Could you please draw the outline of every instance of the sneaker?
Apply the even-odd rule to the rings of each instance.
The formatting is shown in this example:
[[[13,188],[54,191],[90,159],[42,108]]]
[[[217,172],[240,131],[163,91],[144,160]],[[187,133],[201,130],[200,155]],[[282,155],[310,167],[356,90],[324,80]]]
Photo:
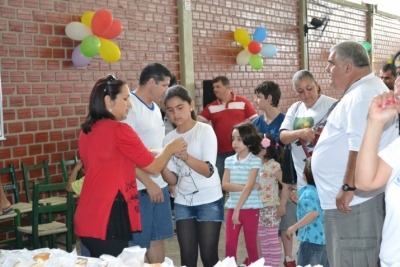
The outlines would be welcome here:
[[[294,260],[286,262],[286,259],[284,262],[284,266],[287,267],[296,267],[296,261]]]

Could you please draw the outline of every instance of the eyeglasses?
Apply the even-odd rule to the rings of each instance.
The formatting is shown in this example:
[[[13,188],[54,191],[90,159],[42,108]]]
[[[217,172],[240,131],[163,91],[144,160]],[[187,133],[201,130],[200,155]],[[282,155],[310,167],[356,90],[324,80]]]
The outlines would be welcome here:
[[[107,84],[104,89],[104,93],[106,93],[108,90],[110,84],[114,84],[112,83],[118,79],[113,75],[109,74],[107,77]]]
[[[177,166],[178,176],[178,184],[177,188],[178,188],[177,192],[181,195],[182,195],[189,205],[193,205],[193,195],[199,192],[199,191],[193,178],[191,174],[192,174],[192,169],[185,163],[179,158],[178,158],[174,156],[172,158],[173,163]],[[180,192],[180,185],[182,181],[183,179],[189,188],[189,185],[192,188],[191,193],[184,193]],[[191,199],[186,199],[189,198]]]

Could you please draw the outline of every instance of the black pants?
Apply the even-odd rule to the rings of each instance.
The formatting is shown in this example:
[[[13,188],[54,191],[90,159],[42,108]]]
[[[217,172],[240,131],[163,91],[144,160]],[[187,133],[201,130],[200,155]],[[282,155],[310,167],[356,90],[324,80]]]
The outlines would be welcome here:
[[[116,257],[120,254],[121,254],[124,248],[128,247],[128,240],[120,239],[116,239],[102,240],[97,238],[85,237],[80,237],[82,243],[87,247],[90,252],[91,257],[99,258],[101,255],[106,254],[111,255]]]

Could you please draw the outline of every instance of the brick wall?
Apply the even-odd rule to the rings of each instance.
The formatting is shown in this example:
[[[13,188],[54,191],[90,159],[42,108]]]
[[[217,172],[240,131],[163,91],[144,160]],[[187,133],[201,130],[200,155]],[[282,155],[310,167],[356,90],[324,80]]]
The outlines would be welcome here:
[[[40,163],[45,159],[49,161],[53,182],[60,182],[62,178],[59,162],[60,158],[71,159],[78,154],[77,140],[79,133],[79,126],[85,119],[89,94],[94,83],[100,77],[112,72],[122,79],[127,80],[130,87],[135,89],[142,68],[149,62],[160,61],[179,77],[178,17],[176,0],[133,1],[110,0],[66,1],[40,0],[0,0],[0,53],[4,116],[4,128],[6,140],[1,142],[0,153],[0,167],[13,163],[17,171],[18,180],[22,181],[21,162],[30,165]],[[114,17],[122,22],[124,30],[120,36],[114,40],[122,50],[120,62],[110,64],[102,60],[100,56],[96,56],[87,67],[75,68],[71,60],[72,51],[79,43],[65,36],[65,26],[72,21],[79,21],[82,14],[87,11],[96,11],[103,8],[108,9]],[[9,177],[1,177],[3,183],[10,183]],[[24,189],[21,182],[21,197],[24,198]]]

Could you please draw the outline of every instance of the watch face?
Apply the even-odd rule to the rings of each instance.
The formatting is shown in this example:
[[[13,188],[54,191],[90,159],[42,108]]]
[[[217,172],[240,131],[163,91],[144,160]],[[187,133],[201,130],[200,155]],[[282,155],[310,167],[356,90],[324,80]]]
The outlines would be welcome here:
[[[349,187],[347,187],[349,186],[345,184],[344,186],[343,184],[343,190],[346,191],[347,191]]]

